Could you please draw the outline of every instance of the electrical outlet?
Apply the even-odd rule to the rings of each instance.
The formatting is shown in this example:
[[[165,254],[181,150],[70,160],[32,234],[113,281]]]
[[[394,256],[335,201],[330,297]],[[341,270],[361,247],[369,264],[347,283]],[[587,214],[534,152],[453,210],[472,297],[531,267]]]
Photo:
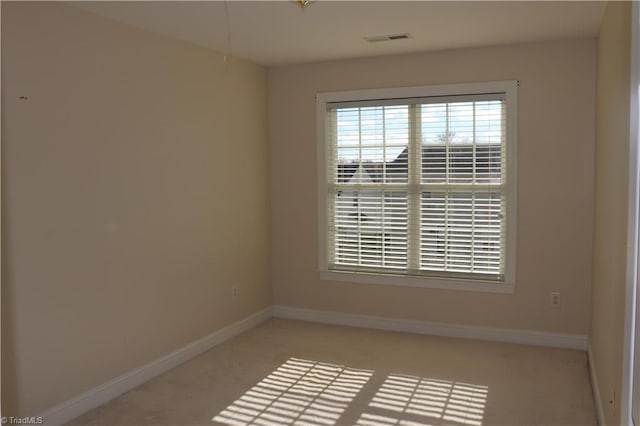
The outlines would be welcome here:
[[[551,292],[550,295],[550,303],[551,307],[556,308],[560,308],[560,292]]]
[[[232,299],[236,299],[239,295],[239,288],[236,286],[232,286]]]

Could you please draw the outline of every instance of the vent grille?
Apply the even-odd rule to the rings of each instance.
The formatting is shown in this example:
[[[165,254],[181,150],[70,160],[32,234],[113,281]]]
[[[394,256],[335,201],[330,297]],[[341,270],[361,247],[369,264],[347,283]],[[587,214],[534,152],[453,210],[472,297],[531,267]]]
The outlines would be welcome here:
[[[376,36],[372,36],[364,37],[364,39],[368,42],[374,43],[378,42],[391,41],[409,39],[412,37],[409,33],[401,33],[399,34],[392,34]]]

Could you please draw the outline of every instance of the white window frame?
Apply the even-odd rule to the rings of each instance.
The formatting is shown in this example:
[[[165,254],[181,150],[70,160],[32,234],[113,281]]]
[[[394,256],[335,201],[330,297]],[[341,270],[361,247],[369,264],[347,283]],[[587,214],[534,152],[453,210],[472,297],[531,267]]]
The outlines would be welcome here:
[[[516,160],[517,156],[517,80],[489,82],[376,89],[318,93],[316,98],[318,197],[319,272],[322,280],[340,281],[397,286],[402,286],[500,293],[513,293],[515,288],[516,274],[517,182]],[[506,110],[507,163],[505,192],[506,196],[505,263],[504,281],[484,281],[486,280],[404,275],[395,275],[387,273],[353,272],[329,270],[327,255],[327,202],[326,137],[325,133],[327,104],[337,102],[359,101],[404,98],[485,94],[487,93],[504,93]]]

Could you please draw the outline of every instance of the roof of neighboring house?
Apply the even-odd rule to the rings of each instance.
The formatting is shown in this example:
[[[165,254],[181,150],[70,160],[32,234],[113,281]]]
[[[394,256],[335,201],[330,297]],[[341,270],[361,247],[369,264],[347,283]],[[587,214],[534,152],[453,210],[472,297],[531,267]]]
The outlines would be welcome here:
[[[343,163],[338,163],[338,183],[350,183],[358,171],[362,167],[372,182],[377,183],[382,182],[385,174],[389,180],[401,181],[408,174],[408,148],[405,148],[395,159],[389,162],[376,162],[370,161]],[[483,168],[488,171],[499,170],[501,153],[500,145],[467,145],[448,145],[451,167],[463,172],[465,168],[471,168],[470,158],[475,148],[476,169]],[[432,173],[445,173],[445,163],[443,159],[447,154],[447,147],[443,145],[423,145],[422,152],[422,167]]]

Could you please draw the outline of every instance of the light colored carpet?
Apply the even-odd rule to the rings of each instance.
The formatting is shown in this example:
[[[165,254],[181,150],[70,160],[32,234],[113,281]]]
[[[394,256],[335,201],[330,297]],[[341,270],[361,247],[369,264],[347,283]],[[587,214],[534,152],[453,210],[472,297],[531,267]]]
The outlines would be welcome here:
[[[71,425],[295,425],[421,426],[434,425],[480,426],[485,425],[595,425],[596,421],[588,373],[586,353],[578,351],[417,335],[273,319],[224,343],[171,371],[72,421]]]

